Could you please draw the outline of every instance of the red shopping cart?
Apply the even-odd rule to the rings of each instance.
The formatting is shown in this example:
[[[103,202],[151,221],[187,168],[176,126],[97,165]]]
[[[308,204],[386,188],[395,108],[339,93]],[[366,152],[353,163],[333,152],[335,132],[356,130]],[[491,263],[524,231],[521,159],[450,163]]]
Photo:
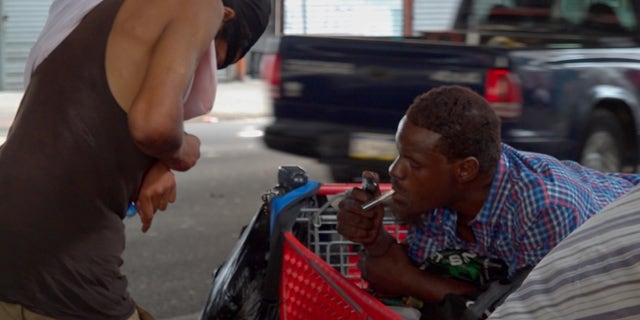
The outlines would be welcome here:
[[[300,239],[290,231],[284,233],[280,289],[280,315],[282,319],[398,319],[399,317],[375,298],[366,292],[367,284],[360,276],[357,264],[360,245],[347,240],[337,233],[337,220],[335,210],[329,204],[339,200],[342,194],[356,185],[350,184],[321,184],[317,190],[316,195],[328,196],[328,202],[319,208],[307,207],[300,210],[296,219],[297,229],[304,230],[304,238]],[[407,229],[396,223],[392,216],[388,215],[382,220],[386,228],[399,239],[403,239]],[[385,191],[391,187],[387,184],[379,186]]]
[[[347,279],[335,269],[299,242],[292,233],[286,232],[283,244],[283,263],[280,288],[280,318],[297,320],[320,319],[401,319],[388,309],[379,301]]]
[[[219,267],[214,274],[212,287],[200,320],[227,319],[284,319],[288,320],[331,319],[401,319],[400,315],[414,318],[422,314],[415,309],[397,309],[396,305],[388,306],[367,292],[367,282],[361,279],[357,264],[361,245],[344,239],[337,231],[336,205],[346,191],[361,184],[327,184],[309,180],[304,171],[297,167],[280,167],[278,173],[278,185],[264,194],[262,205],[250,223],[245,227],[228,260]],[[429,317],[441,315],[457,319],[483,319],[515,289],[527,275],[529,269],[524,269],[511,278],[498,277],[486,283],[481,294],[471,300],[459,301],[455,297],[438,310],[429,309]],[[406,227],[396,222],[388,211],[383,220],[384,227],[402,241],[406,235]],[[484,267],[483,272],[492,273],[490,259],[482,258],[474,263]],[[380,183],[381,191],[387,191],[390,185]],[[498,265],[497,274],[501,274],[504,269]]]
[[[347,240],[337,233],[337,222],[335,205],[348,190],[360,184],[324,184],[308,180],[303,170],[297,167],[280,167],[278,177],[278,185],[264,194],[262,206],[250,224],[246,226],[230,257],[216,272],[210,294],[201,319],[343,319],[401,319],[396,313],[379,300],[367,292],[367,283],[361,279],[357,264],[360,245]],[[396,223],[391,214],[386,214],[383,222],[386,228],[400,240],[404,239],[406,228]],[[388,184],[380,184],[382,192],[391,188]]]

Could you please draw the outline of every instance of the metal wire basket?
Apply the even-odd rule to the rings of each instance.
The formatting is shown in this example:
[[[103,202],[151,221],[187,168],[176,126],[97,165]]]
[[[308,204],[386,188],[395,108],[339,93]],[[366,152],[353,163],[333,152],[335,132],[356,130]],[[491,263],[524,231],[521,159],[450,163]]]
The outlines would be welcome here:
[[[352,282],[362,288],[366,288],[366,283],[361,277],[360,271],[357,266],[358,258],[358,253],[362,249],[362,245],[348,240],[337,232],[337,211],[333,205],[341,198],[342,194],[337,194],[331,200],[320,207],[314,208],[305,208],[301,209],[295,224],[294,229],[298,230],[298,238],[306,247]],[[386,212],[383,221],[384,228],[399,241],[403,241],[406,237],[407,231],[406,225],[401,224],[397,222],[390,212]]]

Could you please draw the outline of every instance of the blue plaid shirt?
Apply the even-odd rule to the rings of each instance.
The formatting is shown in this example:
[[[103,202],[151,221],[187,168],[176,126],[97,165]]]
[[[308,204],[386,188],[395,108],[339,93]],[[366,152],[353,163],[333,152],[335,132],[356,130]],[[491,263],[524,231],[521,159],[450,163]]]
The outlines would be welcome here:
[[[501,160],[493,181],[488,198],[481,210],[469,224],[476,238],[476,243],[465,242],[459,238],[456,232],[457,213],[447,208],[439,208],[424,214],[421,222],[411,227],[407,239],[410,257],[418,264],[424,263],[425,259],[437,252],[447,249],[460,249],[470,251],[480,255],[503,260],[508,266],[510,275],[523,267],[536,264],[561,240],[596,212],[640,183],[640,174],[603,173],[589,169],[571,161],[561,161],[547,155],[518,151],[503,143]]]

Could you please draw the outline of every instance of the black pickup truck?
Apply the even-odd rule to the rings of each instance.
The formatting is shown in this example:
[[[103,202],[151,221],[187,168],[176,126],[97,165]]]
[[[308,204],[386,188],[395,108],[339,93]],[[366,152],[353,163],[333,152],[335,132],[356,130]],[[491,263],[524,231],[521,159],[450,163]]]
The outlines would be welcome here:
[[[279,39],[277,51],[267,72],[272,94],[274,121],[265,129],[264,142],[271,149],[314,158],[329,166],[335,180],[342,182],[358,177],[364,168],[384,173],[395,156],[394,133],[400,118],[416,96],[436,86],[454,84],[467,86],[485,96],[502,120],[502,140],[516,148],[549,154],[559,158],[573,160],[603,171],[635,171],[639,158],[640,90],[640,0],[505,0],[499,1],[461,0],[454,28],[411,37],[284,36]]]

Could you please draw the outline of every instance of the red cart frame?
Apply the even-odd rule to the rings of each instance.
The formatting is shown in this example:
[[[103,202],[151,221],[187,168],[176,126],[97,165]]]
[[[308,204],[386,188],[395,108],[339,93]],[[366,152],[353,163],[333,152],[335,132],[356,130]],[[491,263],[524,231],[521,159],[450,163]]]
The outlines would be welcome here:
[[[366,283],[360,278],[360,274],[356,266],[358,258],[356,244],[341,237],[335,230],[336,220],[334,215],[321,212],[322,208],[306,208],[301,211],[297,221],[308,226],[307,245],[303,245],[290,231],[285,231],[283,245],[283,259],[280,289],[280,315],[281,319],[401,319],[399,316],[366,291]],[[316,194],[323,196],[339,195],[358,185],[350,184],[322,184]],[[385,226],[401,240],[407,229],[394,223],[393,218],[385,218]],[[381,191],[390,190],[390,184],[381,184]]]
[[[368,292],[366,282],[361,279],[357,264],[360,245],[343,239],[337,232],[336,203],[347,191],[362,184],[321,183],[308,180],[304,171],[295,167],[280,167],[278,178],[279,184],[262,195],[262,205],[252,220],[243,230],[239,239],[227,260],[215,271],[211,290],[200,320],[227,319],[294,319],[402,319],[399,315]],[[390,214],[385,214],[384,223],[386,228],[400,240],[406,235],[406,228],[397,225]],[[388,184],[379,184],[381,191],[386,192],[392,187]]]

